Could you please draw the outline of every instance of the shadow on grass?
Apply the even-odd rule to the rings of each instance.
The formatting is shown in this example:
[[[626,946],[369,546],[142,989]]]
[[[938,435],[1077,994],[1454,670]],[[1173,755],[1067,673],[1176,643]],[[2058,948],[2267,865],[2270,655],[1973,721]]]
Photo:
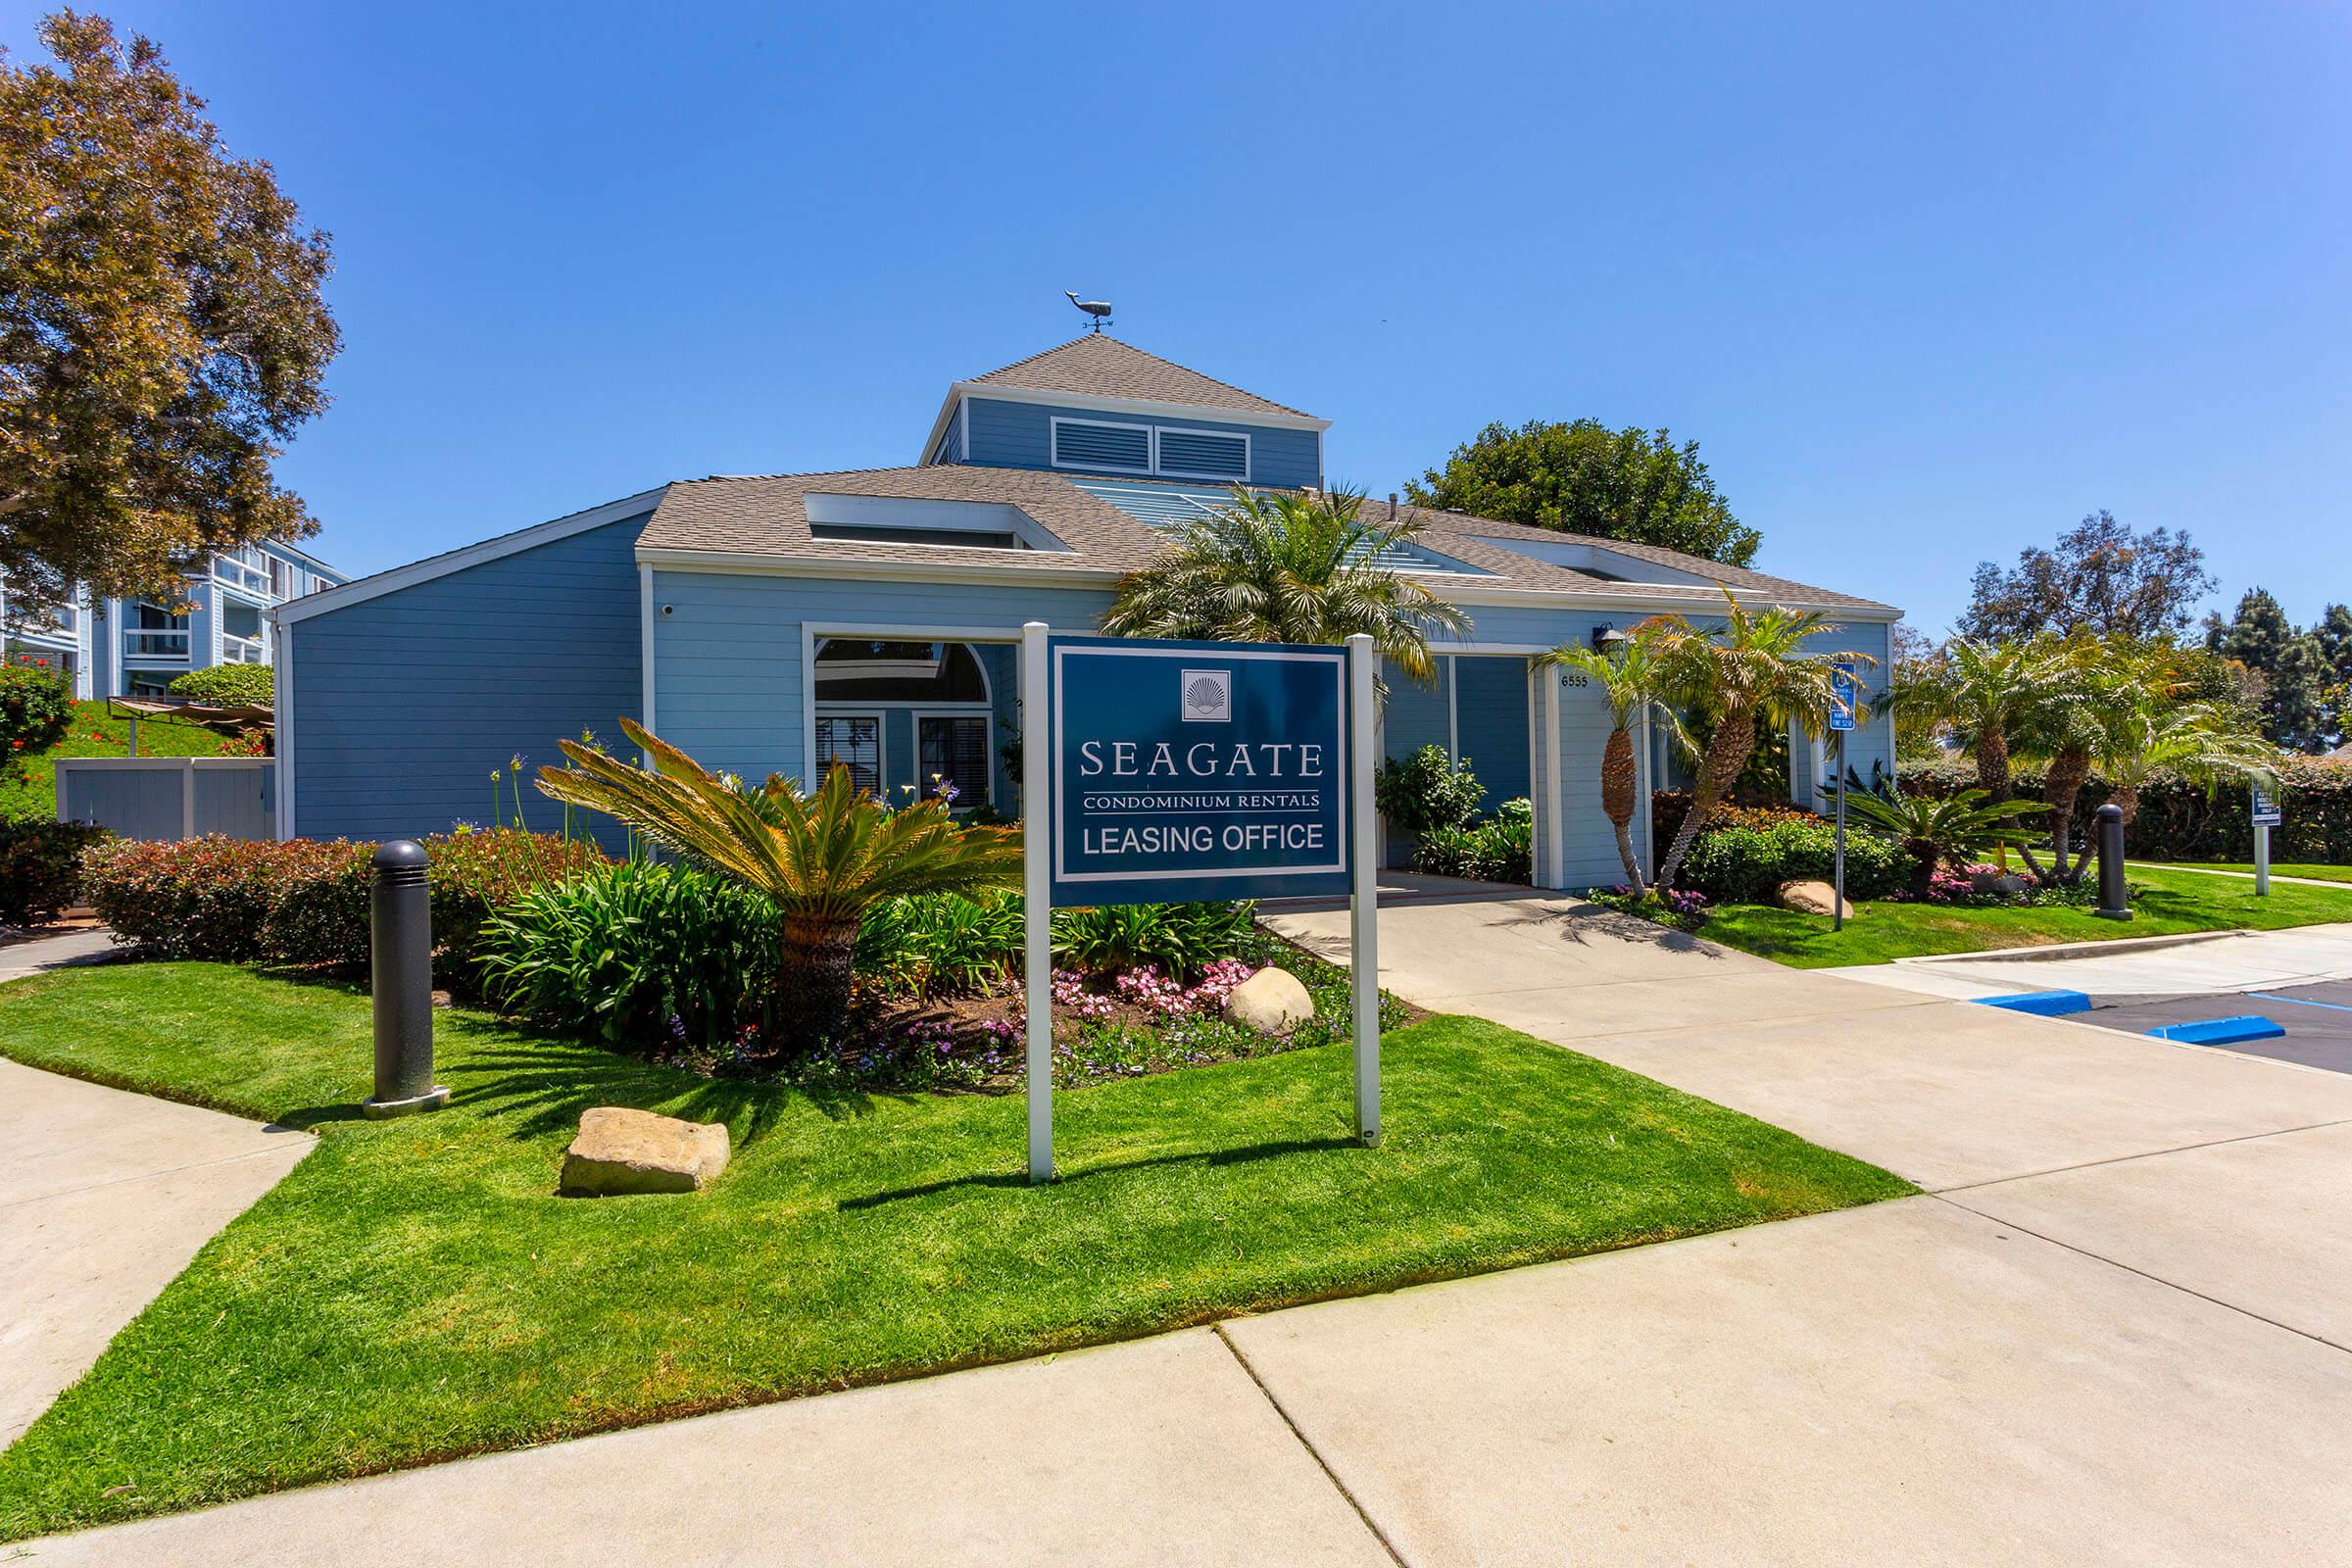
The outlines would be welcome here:
[[[1345,1136],[1316,1139],[1268,1142],[1218,1150],[1204,1150],[1092,1165],[1058,1174],[1052,1185],[1062,1186],[1099,1177],[1168,1165],[1201,1164],[1213,1167],[1299,1153],[1358,1149],[1356,1140]],[[1032,1185],[1025,1173],[981,1173],[883,1191],[838,1201],[836,1208],[853,1211],[870,1209],[889,1203],[964,1189],[1026,1188]]]

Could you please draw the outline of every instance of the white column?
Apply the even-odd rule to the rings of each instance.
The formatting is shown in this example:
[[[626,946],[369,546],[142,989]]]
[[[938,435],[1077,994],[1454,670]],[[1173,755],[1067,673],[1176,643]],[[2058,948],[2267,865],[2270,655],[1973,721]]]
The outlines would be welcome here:
[[[1564,767],[1560,704],[1561,681],[1558,670],[1544,669],[1544,732],[1547,805],[1550,830],[1544,886],[1556,890],[1565,886],[1564,792],[1563,777]]]
[[[1050,879],[1052,838],[1050,726],[1048,710],[1048,624],[1034,621],[1023,624],[1020,647],[1020,691],[1022,710],[1022,799],[1024,858],[1027,1123],[1029,1179],[1036,1184],[1054,1176],[1052,1096],[1053,1047]]]
[[[1377,660],[1372,637],[1358,633],[1347,638],[1349,772],[1348,780],[1353,855],[1350,934],[1350,958],[1353,1034],[1354,1128],[1367,1148],[1380,1143],[1378,948],[1377,943],[1377,866],[1379,856],[1379,827],[1373,802],[1373,774],[1377,750],[1374,677]]]

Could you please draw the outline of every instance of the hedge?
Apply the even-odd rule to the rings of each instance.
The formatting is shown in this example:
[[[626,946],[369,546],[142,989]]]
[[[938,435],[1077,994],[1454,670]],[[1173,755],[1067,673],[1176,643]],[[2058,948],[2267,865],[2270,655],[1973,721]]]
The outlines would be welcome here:
[[[2248,794],[2239,787],[2225,787],[2216,793],[2170,773],[2157,773],[2141,787],[2137,811],[2127,835],[2128,853],[2135,859],[2250,862],[2253,851]],[[2271,853],[2275,861],[2352,865],[2352,764],[2312,758],[2292,758],[2279,765],[2284,821],[2271,833]],[[1940,796],[1976,786],[1975,764],[1963,759],[1902,762],[1897,775],[1903,791]],[[2085,783],[2075,815],[2080,826],[2110,797],[2112,783],[2095,772]],[[2044,770],[2022,763],[2012,768],[2012,791],[2018,798],[2040,799]]]
[[[274,704],[273,667],[265,663],[221,663],[180,674],[168,685],[171,694],[214,706],[248,706],[270,707]]]
[[[0,821],[0,924],[29,926],[46,920],[77,902],[79,883],[79,858],[85,850],[109,837],[106,830],[91,824],[41,818]]]
[[[84,852],[81,865],[84,894],[119,938],[154,956],[241,962],[268,961],[365,970],[368,960],[368,876],[374,845],[338,840],[245,841],[215,835],[177,843],[111,841]],[[438,983],[472,995],[481,930],[495,909],[521,894],[611,861],[592,842],[499,829],[426,837]]]

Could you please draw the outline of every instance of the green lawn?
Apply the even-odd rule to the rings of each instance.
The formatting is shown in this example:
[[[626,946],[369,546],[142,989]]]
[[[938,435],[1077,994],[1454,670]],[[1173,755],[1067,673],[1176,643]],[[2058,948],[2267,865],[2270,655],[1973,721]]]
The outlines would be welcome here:
[[[57,758],[107,757],[117,758],[128,756],[128,721],[108,716],[104,701],[75,702],[74,719],[67,738],[52,750],[24,760],[28,778],[23,783],[0,781],[0,818],[55,817],[54,761]],[[184,723],[144,720],[139,723],[139,755],[145,757],[218,756],[224,739],[210,731]]]
[[[2274,862],[2270,868],[2275,875],[2308,878],[2332,882],[2352,883],[2352,866],[2302,862]],[[2185,867],[2237,872],[2251,875],[2254,868],[2250,862],[2174,862]]]
[[[1067,1093],[1056,1101],[1062,1180],[1038,1190],[1023,1180],[1023,1102],[1017,1098],[884,1096],[822,1103],[775,1085],[715,1083],[555,1040],[463,1009],[440,1014],[441,1078],[457,1091],[447,1111],[384,1124],[356,1118],[370,1060],[366,998],[212,964],[141,964],[56,974],[0,989],[0,1054],[32,1064],[317,1130],[319,1149],[209,1247],[0,1461],[0,1541],[651,1420],[1128,1337],[1272,1306],[1449,1277],[1886,1199],[1911,1190],[1900,1179],[1717,1105],[1480,1020],[1436,1017],[1384,1042],[1386,1141],[1370,1152],[1347,1138],[1348,1052],[1329,1047]],[[729,1123],[735,1163],[709,1194],[575,1201],[551,1196],[561,1155],[582,1107],[614,1102]]]
[[[2136,918],[2127,923],[2102,920],[2082,909],[2060,907],[1967,908],[1899,903],[1861,903],[1842,933],[1833,932],[1831,919],[1764,906],[1724,905],[1702,928],[1702,937],[1797,967],[1875,963],[1909,956],[2244,927],[2261,929],[2352,919],[2352,893],[2275,883],[2269,898],[2255,896],[2251,881],[2133,867],[2129,873]]]

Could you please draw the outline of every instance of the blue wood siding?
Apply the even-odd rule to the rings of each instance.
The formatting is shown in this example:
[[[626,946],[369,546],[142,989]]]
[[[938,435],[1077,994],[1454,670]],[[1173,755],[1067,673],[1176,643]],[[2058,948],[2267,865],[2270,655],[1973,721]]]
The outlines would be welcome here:
[[[1320,433],[1315,431],[1254,424],[1118,414],[972,397],[962,403],[957,416],[969,418],[970,463],[998,466],[1052,469],[1051,421],[1054,416],[1144,424],[1157,423],[1179,428],[1247,435],[1250,438],[1250,482],[1275,488],[1322,484]]]
[[[619,741],[617,717],[638,715],[641,699],[638,584],[633,546],[647,519],[641,514],[293,623],[284,629],[292,647],[294,827],[296,836],[379,839],[446,830],[458,820],[486,825],[492,818],[490,774],[521,754],[529,770],[560,760],[557,742],[590,728],[610,744]],[[521,794],[522,816],[534,829],[560,826],[563,808],[531,788],[526,778]],[[511,782],[501,786],[497,818],[511,821],[515,797]],[[598,833],[613,849],[623,842],[617,827],[606,822]]]
[[[966,405],[959,402],[925,463],[935,465],[951,465],[962,462],[961,446]]]
[[[655,573],[656,729],[707,765],[758,779],[773,773],[804,777],[803,626],[882,626],[949,630],[980,628],[1014,634],[1026,619],[1043,619],[1057,631],[1092,634],[1111,598],[1106,591],[1043,586],[1034,588],[823,580],[662,569]],[[1017,675],[1008,647],[984,653],[1000,717],[1012,721],[1017,711]],[[912,780],[913,727],[905,721],[891,731],[889,766],[896,779]],[[1015,794],[999,761],[1000,801],[1010,804]]]

